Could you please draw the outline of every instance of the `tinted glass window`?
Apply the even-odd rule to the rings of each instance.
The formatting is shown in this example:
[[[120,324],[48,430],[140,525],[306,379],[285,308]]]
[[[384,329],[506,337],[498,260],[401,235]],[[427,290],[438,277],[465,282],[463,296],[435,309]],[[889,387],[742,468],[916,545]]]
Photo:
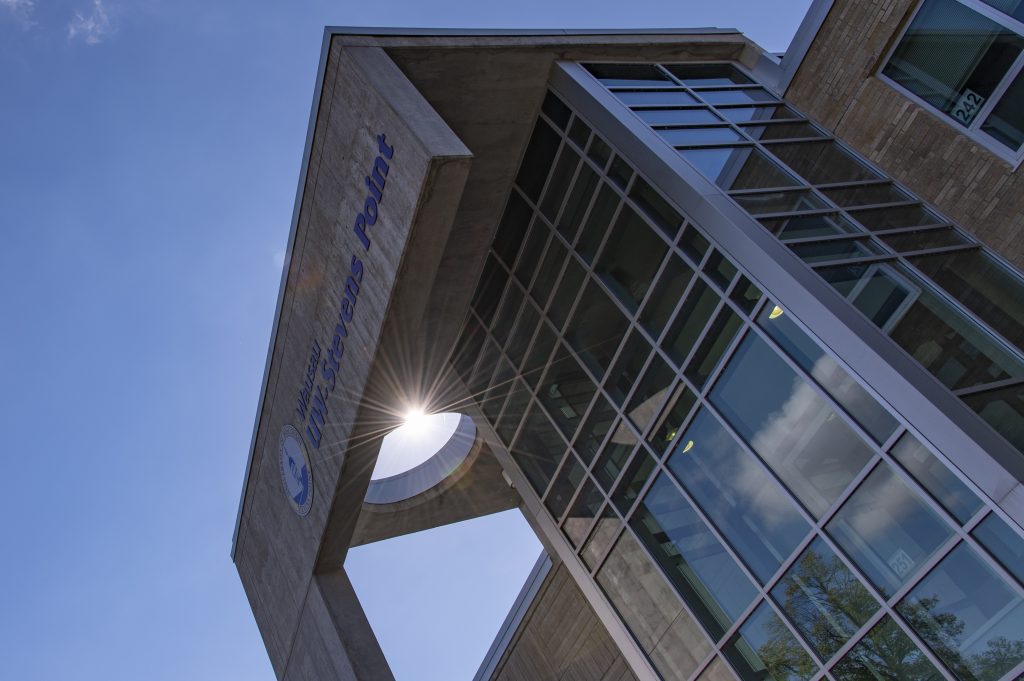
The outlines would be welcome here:
[[[762,603],[740,628],[738,633],[729,641],[723,652],[744,681],[760,681],[768,679],[775,681],[794,681],[810,679],[817,671],[817,666],[811,659],[767,603]]]

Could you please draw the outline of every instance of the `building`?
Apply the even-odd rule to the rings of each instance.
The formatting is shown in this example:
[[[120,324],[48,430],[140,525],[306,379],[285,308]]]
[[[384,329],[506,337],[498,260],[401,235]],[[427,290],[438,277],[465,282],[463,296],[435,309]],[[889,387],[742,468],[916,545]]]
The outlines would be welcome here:
[[[232,553],[276,673],[280,679],[389,679],[391,674],[342,568],[348,547],[518,506],[547,548],[477,675],[477,679],[924,680],[998,681],[1024,677],[1024,313],[1021,162],[1024,137],[1024,4],[1008,0],[816,0],[785,56],[769,55],[736,31],[438,31],[327,29],[283,280]],[[383,437],[416,407],[459,414],[439,454],[406,473],[371,481]]]

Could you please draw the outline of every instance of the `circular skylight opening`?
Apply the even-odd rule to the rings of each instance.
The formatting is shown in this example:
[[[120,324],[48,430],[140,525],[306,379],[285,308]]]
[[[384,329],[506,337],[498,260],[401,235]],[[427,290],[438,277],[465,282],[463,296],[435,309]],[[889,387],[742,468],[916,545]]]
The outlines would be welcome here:
[[[463,414],[447,413],[429,415],[411,413],[406,416],[405,423],[384,437],[365,500],[373,504],[388,504],[409,499],[437,486],[457,471],[473,450],[477,431],[471,418]]]
[[[444,413],[427,415],[420,413],[409,413],[403,424],[384,437],[371,480],[380,480],[404,473],[422,464],[439,452],[455,433],[462,418],[460,413]]]

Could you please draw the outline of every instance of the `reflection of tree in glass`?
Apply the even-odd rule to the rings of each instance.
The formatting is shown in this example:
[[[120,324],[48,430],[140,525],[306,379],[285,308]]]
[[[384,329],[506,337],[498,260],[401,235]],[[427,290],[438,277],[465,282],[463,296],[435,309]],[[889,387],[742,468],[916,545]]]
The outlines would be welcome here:
[[[846,566],[822,544],[816,543],[801,556],[773,592],[774,597],[818,654],[825,660],[831,657],[878,608],[877,602]]]
[[[960,650],[960,639],[966,625],[952,612],[933,612],[941,599],[935,595],[906,601],[897,608],[921,637],[954,673],[957,677],[965,681],[994,681],[1000,678],[1024,659],[1024,641],[1009,639],[1002,635],[988,640],[986,650],[965,656]]]
[[[811,659],[779,618],[774,617],[767,623],[768,635],[768,640],[757,649],[757,653],[767,672],[768,677],[781,681],[786,681],[792,679],[810,679],[817,671],[817,666]]]
[[[833,669],[833,676],[839,681],[928,681],[941,679],[940,674],[913,642],[887,615]]]

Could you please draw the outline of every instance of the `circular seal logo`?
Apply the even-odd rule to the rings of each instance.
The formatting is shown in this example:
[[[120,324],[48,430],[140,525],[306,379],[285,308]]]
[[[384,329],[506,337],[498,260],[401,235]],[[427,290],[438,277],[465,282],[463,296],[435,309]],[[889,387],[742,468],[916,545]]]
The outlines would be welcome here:
[[[307,516],[311,508],[313,493],[312,473],[299,432],[292,425],[287,425],[282,428],[279,440],[279,467],[283,491],[290,502],[294,511],[300,516]]]

